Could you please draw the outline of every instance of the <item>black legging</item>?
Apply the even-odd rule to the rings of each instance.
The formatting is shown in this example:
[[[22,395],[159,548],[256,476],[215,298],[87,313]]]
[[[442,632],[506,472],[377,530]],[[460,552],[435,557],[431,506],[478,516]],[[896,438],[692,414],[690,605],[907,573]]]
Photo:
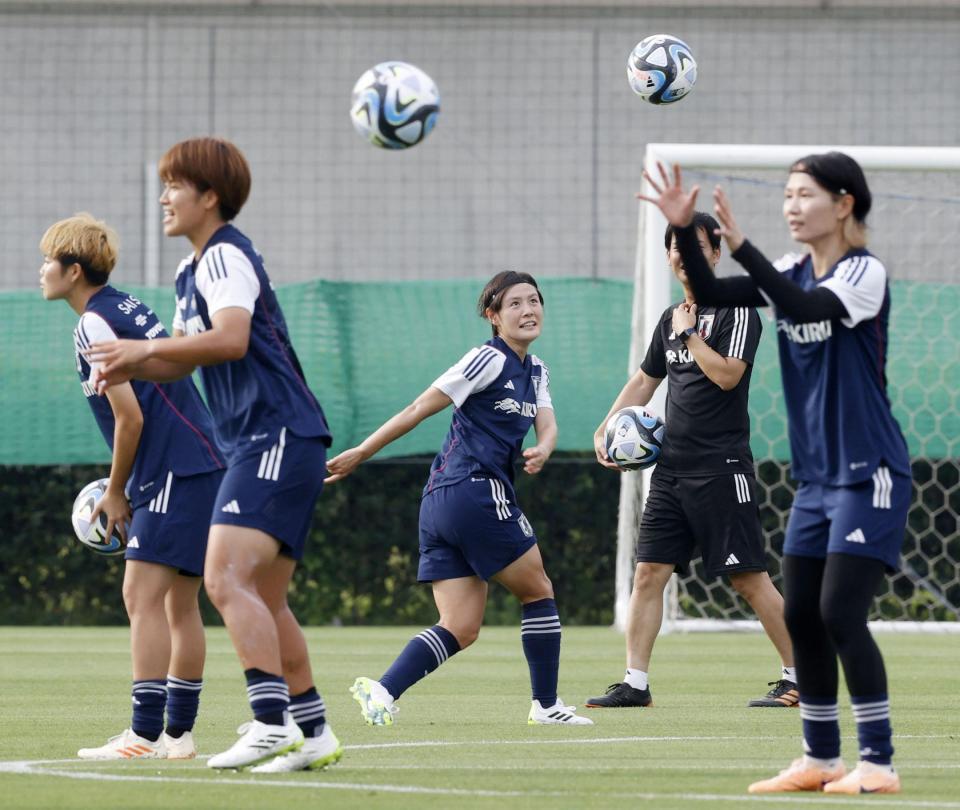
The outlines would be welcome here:
[[[838,689],[837,656],[842,663],[850,696],[869,697],[887,694],[887,682],[882,656],[867,626],[868,610],[886,571],[882,561],[859,556],[831,553],[825,560],[785,554],[783,564],[785,599],[785,619],[792,641],[796,663],[798,686],[801,697],[836,698]]]

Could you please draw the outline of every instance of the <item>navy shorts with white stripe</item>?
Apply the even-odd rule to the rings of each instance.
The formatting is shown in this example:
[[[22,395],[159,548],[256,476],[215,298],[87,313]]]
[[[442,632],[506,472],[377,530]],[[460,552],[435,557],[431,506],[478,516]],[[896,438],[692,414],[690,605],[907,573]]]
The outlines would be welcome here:
[[[169,473],[160,481],[161,488],[152,498],[135,507],[129,531],[125,559],[162,564],[175,568],[182,574],[202,576],[211,513],[224,473],[218,470],[213,472],[185,477],[179,477]]]
[[[420,541],[419,581],[425,582],[473,576],[487,580],[527,552],[537,541],[530,523],[513,500],[512,490],[497,478],[473,476],[457,484],[440,487],[425,495],[421,502],[419,527]]]
[[[257,529],[270,535],[281,544],[281,553],[299,561],[303,555],[316,501],[322,489],[326,468],[326,446],[321,438],[300,438],[283,428],[275,435],[256,438],[239,458],[231,459],[217,498],[210,521],[211,525],[225,524]]]
[[[912,494],[912,481],[910,477],[894,473],[887,466],[880,464],[867,481],[851,486],[828,486],[801,482],[794,500],[784,542],[784,554],[824,559],[828,553],[840,553],[882,560],[890,571],[897,571]]]

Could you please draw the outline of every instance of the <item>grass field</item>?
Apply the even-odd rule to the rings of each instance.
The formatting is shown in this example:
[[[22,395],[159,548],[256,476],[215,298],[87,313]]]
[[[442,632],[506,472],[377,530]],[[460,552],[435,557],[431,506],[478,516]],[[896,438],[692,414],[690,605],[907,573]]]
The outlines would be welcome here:
[[[777,671],[771,647],[761,635],[675,635],[660,639],[655,656],[652,686],[656,707],[642,710],[593,710],[594,727],[528,727],[528,681],[517,628],[487,628],[476,646],[452,660],[400,700],[401,712],[395,727],[367,728],[347,691],[356,675],[378,676],[416,628],[324,628],[308,630],[318,686],[325,698],[331,722],[347,749],[342,763],[324,772],[268,776],[210,771],[203,759],[187,762],[82,763],[73,759],[77,747],[100,744],[129,723],[129,666],[126,629],[0,628],[0,806],[14,808],[285,808],[298,805],[327,808],[575,808],[628,807],[638,801],[655,808],[884,806],[960,809],[960,731],[957,666],[960,661],[960,636],[880,636],[891,682],[898,765],[905,789],[899,796],[829,797],[818,795],[747,797],[745,785],[786,765],[799,751],[799,718],[797,710],[746,709],[746,701],[764,692]],[[202,756],[228,748],[247,710],[241,672],[223,630],[210,631],[208,665],[196,735]],[[565,628],[560,695],[575,706],[619,678],[622,668],[622,637],[608,628]],[[840,700],[847,765],[855,758],[856,744],[847,701]]]

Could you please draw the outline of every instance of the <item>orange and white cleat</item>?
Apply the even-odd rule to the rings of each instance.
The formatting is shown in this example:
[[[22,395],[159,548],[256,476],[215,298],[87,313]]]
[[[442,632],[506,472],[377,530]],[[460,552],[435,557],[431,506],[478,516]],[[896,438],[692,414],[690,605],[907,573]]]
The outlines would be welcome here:
[[[120,734],[109,739],[105,745],[97,748],[83,748],[78,750],[77,755],[80,759],[91,760],[153,759],[154,758],[163,759],[167,756],[162,736],[156,741],[151,741],[136,734],[130,729],[126,729]]]
[[[833,771],[808,765],[805,759],[801,757],[793,761],[789,768],[781,771],[777,776],[753,783],[748,788],[748,793],[754,794],[761,793],[793,792],[802,791],[819,791],[824,790],[826,785],[845,776],[846,770],[842,763]]]
[[[831,782],[824,787],[824,792],[844,794],[898,793],[901,789],[900,779],[897,773],[891,769],[862,760],[849,774],[842,778]]]

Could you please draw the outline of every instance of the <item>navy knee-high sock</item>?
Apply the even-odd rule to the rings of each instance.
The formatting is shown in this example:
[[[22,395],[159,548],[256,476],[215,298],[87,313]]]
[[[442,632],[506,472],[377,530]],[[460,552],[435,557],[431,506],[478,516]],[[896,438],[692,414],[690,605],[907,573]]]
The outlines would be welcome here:
[[[539,701],[542,707],[546,708],[555,705],[557,698],[557,689],[561,636],[561,626],[555,600],[548,598],[522,605],[521,638],[524,653],[529,667],[532,693],[533,699]]]
[[[414,684],[433,671],[455,654],[460,651],[460,646],[455,636],[439,624],[424,630],[412,639],[380,679],[380,683],[395,700]]]

